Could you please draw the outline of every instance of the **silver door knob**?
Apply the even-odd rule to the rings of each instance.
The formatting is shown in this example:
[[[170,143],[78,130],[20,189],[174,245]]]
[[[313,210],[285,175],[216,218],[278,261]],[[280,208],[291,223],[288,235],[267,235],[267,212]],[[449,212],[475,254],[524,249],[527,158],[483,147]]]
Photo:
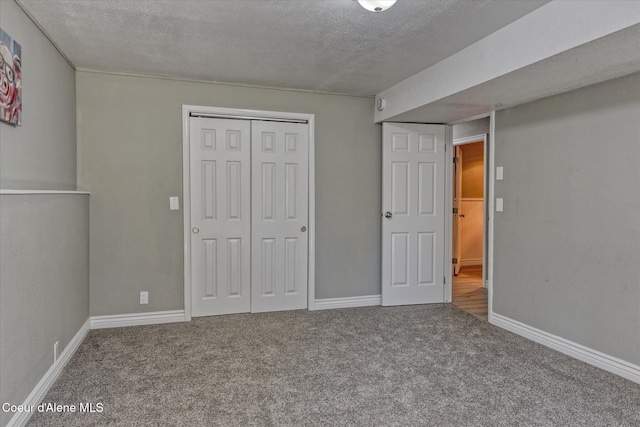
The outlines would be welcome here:
[[[194,227],[192,229],[193,234],[198,234],[200,230],[198,229],[200,228]]]
[[[384,214],[385,218],[390,218],[392,217],[392,213],[388,211]]]
[[[305,232],[306,230],[306,226],[302,226],[301,228],[301,232]]]

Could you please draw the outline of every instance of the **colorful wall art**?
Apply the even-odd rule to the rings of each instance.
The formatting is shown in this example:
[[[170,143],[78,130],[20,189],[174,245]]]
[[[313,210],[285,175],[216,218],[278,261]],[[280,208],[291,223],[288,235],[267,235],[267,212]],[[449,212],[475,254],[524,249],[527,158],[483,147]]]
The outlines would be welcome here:
[[[21,58],[21,46],[0,28],[0,120],[19,126],[22,124],[22,101]]]

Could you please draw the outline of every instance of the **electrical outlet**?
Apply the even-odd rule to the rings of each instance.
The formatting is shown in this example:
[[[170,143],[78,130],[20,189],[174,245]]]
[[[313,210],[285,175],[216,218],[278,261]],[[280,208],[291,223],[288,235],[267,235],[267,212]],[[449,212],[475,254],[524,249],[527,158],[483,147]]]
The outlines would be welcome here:
[[[58,347],[59,343],[57,340],[54,344],[54,348],[53,352],[54,356],[54,363],[56,363],[58,358]]]
[[[140,304],[148,304],[148,292],[144,291],[142,292],[140,292]]]

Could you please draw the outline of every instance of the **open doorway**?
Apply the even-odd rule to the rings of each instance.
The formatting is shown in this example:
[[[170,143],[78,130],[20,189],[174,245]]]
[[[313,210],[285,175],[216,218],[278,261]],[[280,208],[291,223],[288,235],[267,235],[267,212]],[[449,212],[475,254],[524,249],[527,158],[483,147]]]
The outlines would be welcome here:
[[[487,244],[487,223],[486,218],[487,184],[486,162],[487,156],[487,133],[458,138],[453,140],[454,153],[454,161],[452,170],[453,194],[452,243],[453,256],[452,263],[452,302],[454,306],[477,316],[488,319],[488,291],[486,286]]]

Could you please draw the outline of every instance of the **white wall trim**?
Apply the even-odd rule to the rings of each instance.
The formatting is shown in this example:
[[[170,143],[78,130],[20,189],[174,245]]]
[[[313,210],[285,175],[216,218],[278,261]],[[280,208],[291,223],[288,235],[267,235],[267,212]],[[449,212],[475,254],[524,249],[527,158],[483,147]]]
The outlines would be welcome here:
[[[31,190],[9,189],[0,189],[0,195],[26,195],[49,194],[59,194],[82,195],[90,195],[90,192],[86,191],[77,191],[55,190]]]
[[[622,360],[563,338],[530,326],[502,315],[495,313],[491,313],[490,319],[490,323],[533,341],[587,363],[615,374],[621,376],[634,382],[640,384],[640,366]]]
[[[338,298],[315,299],[314,310],[321,310],[343,308],[349,308],[371,306],[381,306],[381,295],[369,295],[367,296],[348,297]]]
[[[308,249],[308,302],[307,310],[315,310],[315,276],[316,272],[315,268],[316,252],[316,236],[315,232],[316,218],[315,191],[315,114],[307,114],[309,130],[309,141],[308,154],[309,158],[308,169],[309,174],[308,179],[308,230],[309,234]]]
[[[453,140],[453,144],[454,146],[465,145],[480,142],[486,143],[486,138],[487,134],[476,134],[478,135],[474,135],[466,137],[455,139]]]
[[[474,258],[464,259],[465,258],[461,259],[461,266],[476,266],[483,265],[483,259],[481,258]]]
[[[488,299],[489,309],[491,305],[491,280],[489,274],[491,267],[489,263],[493,262],[492,251],[492,241],[491,226],[493,205],[490,199],[493,189],[491,184],[493,177],[492,172],[493,158],[488,155],[493,146],[493,135],[491,130],[495,115],[493,111],[490,115],[490,133],[479,134],[452,140],[451,145],[451,152],[447,158],[447,165],[450,169],[445,169],[445,206],[446,212],[452,212],[452,206],[454,194],[452,168],[451,163],[453,159],[453,147],[478,142],[483,142],[485,160],[484,165],[483,193],[485,198],[461,198],[461,202],[483,202],[483,216],[487,216],[482,221],[483,230],[482,247],[483,255],[479,262],[475,259],[461,259],[461,266],[483,265],[482,274],[482,285],[487,288],[489,293]],[[453,238],[452,215],[447,215],[447,225],[445,231],[450,249],[445,252],[445,263],[453,258]],[[451,268],[450,264],[446,264],[445,272],[449,271],[445,288],[445,302],[452,302],[452,278],[450,274]],[[489,177],[489,188],[487,188],[487,177]],[[485,115],[480,115],[482,119]]]
[[[190,114],[196,107],[182,105],[183,166],[182,164],[183,176],[182,178],[183,184],[183,277],[185,320],[190,321],[192,317],[191,312],[192,305],[191,290],[191,248],[190,241],[187,237],[191,231],[190,219],[191,215],[190,178],[190,134],[189,130],[190,118]]]
[[[485,188],[484,196],[488,203],[487,216],[488,229],[485,262],[485,268],[483,269],[484,283],[488,291],[488,321],[490,322],[492,318],[493,292],[494,248],[494,220],[495,212],[494,208],[495,198],[495,162],[496,140],[495,136],[496,122],[496,115],[494,110],[490,114],[490,124],[488,142],[488,148],[485,144],[485,156],[488,160],[485,170],[489,172],[488,188]]]
[[[469,117],[464,118],[462,119],[447,123],[447,124],[452,126],[464,123],[471,121],[477,120],[488,117],[490,116],[490,112],[486,112],[488,113],[483,113]]]
[[[262,117],[278,119],[306,120],[308,124],[309,139],[308,158],[308,169],[309,173],[308,184],[308,278],[308,291],[307,310],[313,310],[315,302],[315,222],[315,118],[315,114],[243,109],[203,106],[182,105],[183,167],[183,222],[184,266],[184,321],[190,321],[192,317],[191,284],[191,252],[190,244],[191,226],[190,167],[190,144],[189,123],[190,113],[199,113],[233,115],[247,117]]]
[[[445,127],[445,176],[444,183],[445,189],[444,193],[445,225],[444,254],[444,269],[443,302],[448,303],[452,302],[452,290],[453,270],[451,262],[453,255],[453,223],[451,214],[453,207],[453,159],[454,155],[453,132],[453,126],[448,123]]]
[[[24,401],[23,406],[29,406],[33,405],[36,407],[40,404],[50,388],[57,379],[66,365],[77,350],[90,330],[90,319],[87,319],[67,345],[57,359],[41,379]],[[21,427],[27,424],[34,412],[17,412],[8,422],[7,427]]]
[[[165,311],[142,313],[123,314],[115,315],[94,316],[90,318],[91,324],[91,329],[96,329],[146,325],[180,322],[185,321],[185,310],[173,310],[171,311]]]

